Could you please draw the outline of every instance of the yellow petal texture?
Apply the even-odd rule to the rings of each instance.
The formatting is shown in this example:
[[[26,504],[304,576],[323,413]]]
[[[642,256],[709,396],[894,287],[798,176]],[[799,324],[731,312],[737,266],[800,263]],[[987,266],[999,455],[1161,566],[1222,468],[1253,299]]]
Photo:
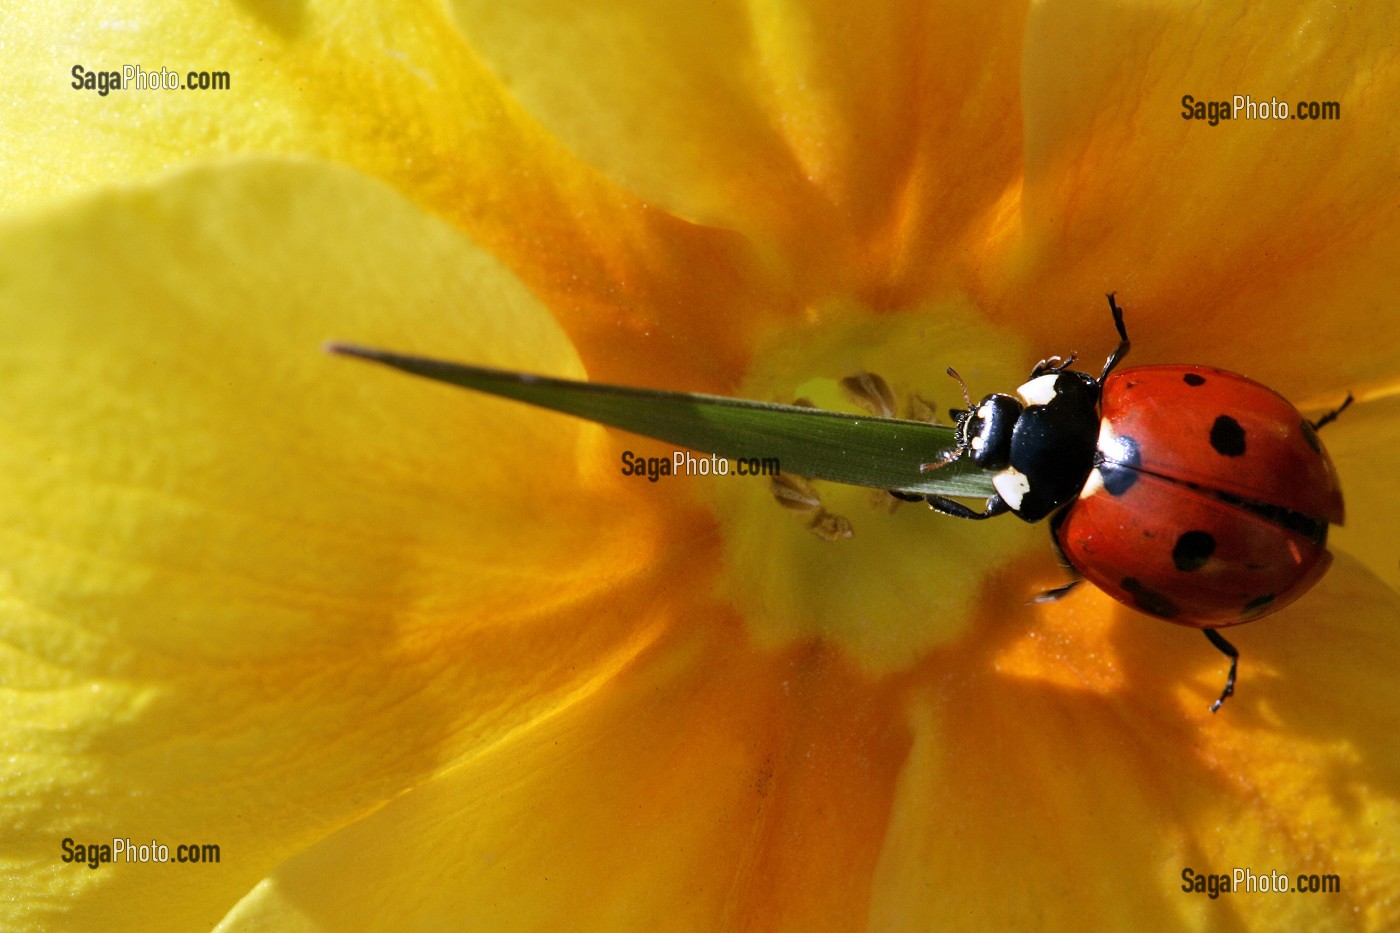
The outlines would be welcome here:
[[[1397,687],[1389,673],[1400,660],[1400,598],[1345,556],[1315,592],[1287,612],[1230,632],[1243,655],[1241,692],[1214,717],[1206,710],[1226,667],[1197,632],[1130,614],[1098,593],[1084,593],[1048,611],[1005,615],[945,671],[936,658],[908,701],[914,745],[902,771],[872,900],[874,929],[1308,929],[1313,930],[1392,929],[1400,918],[1393,887],[1395,828],[1400,822],[1400,753],[1395,744]],[[1183,868],[1200,873],[1251,871],[1341,875],[1341,894],[1227,894],[1217,899],[1181,890]]]
[[[1343,479],[1347,510],[1346,526],[1331,531],[1330,542],[1333,551],[1340,550],[1356,557],[1378,577],[1400,593],[1400,494],[1397,490],[1395,472],[1391,467],[1400,448],[1400,395],[1393,394],[1356,405],[1323,431],[1325,441]]]
[[[885,4],[858,10],[845,3],[744,0],[663,6],[630,0],[585,4],[540,0],[506,6],[481,0],[458,0],[453,4],[464,34],[527,109],[563,141],[624,186],[682,216],[741,230],[789,266],[798,295],[839,289],[878,305],[898,304],[931,284],[961,283],[962,251],[981,245],[982,222],[1016,180],[1020,162],[1016,68],[1024,12],[1020,4],[950,3],[926,10],[916,4]]]
[[[82,4],[38,4],[10,11],[1,75],[14,92],[0,107],[0,164],[10,182],[0,193],[0,204],[10,210],[28,209],[95,186],[127,181],[231,152],[311,155],[342,163],[385,180],[421,206],[446,218],[507,262],[563,323],[576,345],[595,359],[594,377],[638,383],[659,369],[671,374],[673,387],[718,389],[737,378],[753,323],[794,310],[737,235],[701,229],[658,211],[606,180],[537,126],[482,66],[441,7],[422,0],[375,4],[251,2],[196,9],[150,0],[124,5],[120,16]],[[75,62],[91,69],[152,68],[228,70],[232,85],[229,91],[123,91],[107,94],[72,89],[69,70]]]
[[[1008,304],[1036,301],[1048,312],[1023,321],[1047,343],[1057,331],[1077,349],[1103,330],[1097,308],[1085,304],[1085,293],[1119,289],[1138,339],[1133,361],[1201,361],[1241,370],[1295,398],[1329,393],[1331,399],[1400,370],[1400,316],[1390,312],[1400,288],[1393,256],[1400,240],[1400,64],[1392,50],[1400,15],[1393,6],[1367,5],[1364,16],[1349,8],[1310,2],[1279,11],[1242,1],[1141,4],[1093,0],[1035,5],[1027,21],[1023,83],[1026,142],[1025,234]],[[1340,120],[1205,121],[1182,119],[1182,96],[1214,101],[1247,94],[1255,100],[1338,101]]]
[[[8,926],[33,926],[64,910],[63,927],[184,929],[211,924],[287,855],[370,811],[450,760],[583,696],[655,637],[645,609],[657,600],[656,517],[646,501],[626,504],[576,465],[603,435],[582,423],[379,373],[321,352],[325,339],[342,338],[582,376],[577,359],[556,325],[497,263],[382,185],[328,165],[251,162],[175,176],[156,186],[96,196],[0,230],[0,301],[7,337],[0,349],[7,404],[0,422],[1,685],[4,730],[2,810]],[[60,863],[62,838],[213,843],[223,848],[218,866],[79,866]],[[667,509],[669,528],[686,528],[684,508]]]
[[[839,657],[812,647],[765,657],[743,646],[731,618],[693,611],[688,624],[676,628],[589,704],[579,704],[401,799],[287,864],[235,909],[222,929],[361,929],[367,911],[409,928],[618,930],[853,929],[865,921],[871,877],[899,764],[909,744],[906,729],[892,712],[892,692],[851,675]]]
[[[1228,720],[1205,711],[1224,669],[1196,632],[1133,616],[1098,594],[1044,613],[995,599],[1001,617],[959,648],[934,654],[916,676],[879,685],[854,677],[827,652],[797,649],[766,658],[742,646],[722,613],[674,628],[603,691],[508,739],[290,861],[232,911],[223,929],[353,929],[377,914],[420,928],[457,924],[492,929],[850,929],[1125,928],[1388,929],[1397,921],[1386,827],[1396,826],[1400,757],[1387,737],[1396,726],[1395,687],[1382,672],[1399,659],[1400,600],[1345,557],[1318,592],[1284,619],[1237,633],[1250,677]],[[1186,869],[1340,875],[1341,895],[1234,894],[1215,900],[1179,889]],[[1084,654],[1085,627],[1101,644],[1097,655]],[[1345,620],[1324,610],[1340,603],[1351,608]]]

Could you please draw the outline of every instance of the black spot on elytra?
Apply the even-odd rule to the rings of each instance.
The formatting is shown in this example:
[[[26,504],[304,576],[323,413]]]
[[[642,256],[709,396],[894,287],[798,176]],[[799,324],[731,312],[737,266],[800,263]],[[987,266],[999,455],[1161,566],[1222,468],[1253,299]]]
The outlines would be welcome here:
[[[1216,545],[1214,538],[1208,532],[1193,530],[1179,536],[1173,549],[1172,558],[1177,569],[1184,572],[1194,571],[1203,566],[1214,552]]]
[[[1120,581],[1120,585],[1130,596],[1134,605],[1139,609],[1149,614],[1168,619],[1175,617],[1180,613],[1179,608],[1171,601],[1161,594],[1146,587],[1134,577],[1125,577]]]
[[[1118,464],[1106,463],[1098,467],[1105,491],[1111,496],[1118,497],[1126,493],[1136,482],[1138,478],[1137,471]]]
[[[1243,610],[1243,615],[1252,615],[1262,611],[1270,605],[1275,600],[1275,594],[1270,593],[1256,598],[1246,603]]]
[[[1235,457],[1243,455],[1246,449],[1245,432],[1241,425],[1234,419],[1226,415],[1221,415],[1215,419],[1210,432],[1210,441],[1212,448],[1223,456]]]
[[[1105,490],[1113,497],[1123,496],[1137,481],[1141,462],[1140,447],[1134,438],[1125,435],[1112,438],[1107,447],[1101,447],[1096,453],[1096,465],[1104,484]]]
[[[1123,435],[1115,438],[1112,443],[1112,450],[1105,451],[1106,459],[1115,463],[1134,470],[1140,469],[1141,465],[1140,447],[1136,439],[1129,435]]]
[[[1305,440],[1314,452],[1320,454],[1322,451],[1322,445],[1316,431],[1308,421],[1304,420],[1301,423],[1301,428],[1302,434]]]
[[[1183,380],[1188,386],[1197,387],[1203,385],[1206,381],[1204,377],[1194,373],[1187,373],[1183,375]]]

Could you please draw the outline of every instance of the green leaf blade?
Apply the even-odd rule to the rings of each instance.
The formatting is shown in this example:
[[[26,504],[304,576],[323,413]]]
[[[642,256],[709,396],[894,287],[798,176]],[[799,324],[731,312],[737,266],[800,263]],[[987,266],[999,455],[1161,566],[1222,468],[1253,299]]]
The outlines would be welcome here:
[[[379,363],[414,375],[575,416],[690,449],[731,459],[777,457],[784,472],[838,483],[929,494],[985,497],[993,493],[990,474],[963,459],[931,471],[920,470],[922,464],[940,461],[954,442],[954,428],[914,421],[860,416],[809,408],[690,393],[671,392],[575,381],[469,365],[345,344],[331,344],[330,352]]]

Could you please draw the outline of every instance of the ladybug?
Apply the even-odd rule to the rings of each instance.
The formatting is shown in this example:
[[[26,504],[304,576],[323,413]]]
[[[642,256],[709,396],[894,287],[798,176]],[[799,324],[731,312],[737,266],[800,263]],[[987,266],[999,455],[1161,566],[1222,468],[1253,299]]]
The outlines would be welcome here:
[[[1214,713],[1234,691],[1239,653],[1216,629],[1256,620],[1293,602],[1321,578],[1332,560],[1325,547],[1329,525],[1344,522],[1343,502],[1336,472],[1316,433],[1352,402],[1350,394],[1337,410],[1310,422],[1277,393],[1236,373],[1199,365],[1155,365],[1115,370],[1131,348],[1121,311],[1111,292],[1108,300],[1120,342],[1097,377],[1069,368],[1076,357],[1051,357],[1038,363],[1014,395],[992,394],[973,405],[963,383],[966,410],[956,411],[955,447],[926,471],[964,457],[992,472],[995,491],[980,513],[941,495],[899,497],[926,500],[937,512],[979,521],[1009,512],[1030,523],[1049,518],[1054,544],[1076,579],[1037,598],[1036,602],[1060,598],[1086,579],[1119,601],[1145,614],[1198,629],[1231,661],[1225,687],[1210,709]]]

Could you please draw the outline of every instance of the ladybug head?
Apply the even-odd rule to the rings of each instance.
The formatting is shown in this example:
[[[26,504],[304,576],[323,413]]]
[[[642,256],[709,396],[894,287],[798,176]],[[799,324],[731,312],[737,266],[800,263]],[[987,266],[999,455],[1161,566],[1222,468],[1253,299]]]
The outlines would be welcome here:
[[[956,439],[959,456],[966,454],[982,469],[1000,470],[1009,463],[1014,426],[1025,408],[1017,398],[1003,394],[990,394],[978,404],[958,413],[956,424]]]
[[[1011,442],[1016,422],[1025,408],[1023,403],[1015,397],[1003,394],[988,395],[976,404],[972,402],[964,382],[957,372],[950,367],[946,372],[960,384],[967,409],[950,411],[956,426],[955,447],[947,453],[945,463],[969,454],[975,464],[984,469],[999,470],[1006,466],[1010,457]]]

